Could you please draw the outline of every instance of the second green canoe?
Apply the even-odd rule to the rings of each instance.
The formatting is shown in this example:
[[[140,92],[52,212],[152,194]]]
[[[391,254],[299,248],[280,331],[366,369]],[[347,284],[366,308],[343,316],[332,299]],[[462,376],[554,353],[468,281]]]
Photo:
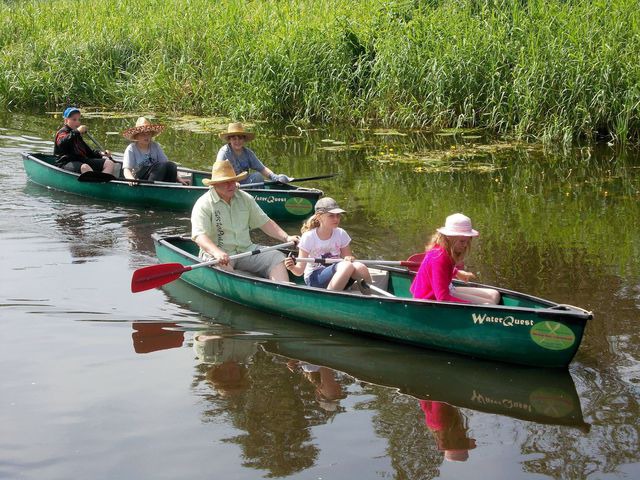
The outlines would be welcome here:
[[[211,177],[208,172],[179,168],[179,174],[190,177],[192,186],[164,182],[142,183],[132,188],[126,180],[118,180],[102,183],[78,182],[79,174],[67,171],[55,166],[56,156],[34,153],[22,153],[23,163],[28,177],[32,182],[51,188],[74,194],[141,207],[168,210],[190,211],[197,199],[207,191],[208,187],[202,186],[202,179]],[[289,184],[266,183],[260,188],[248,188],[244,190],[255,198],[258,204],[270,218],[283,221],[292,221],[305,219],[312,213],[315,202],[324,194],[321,190],[301,187]]]

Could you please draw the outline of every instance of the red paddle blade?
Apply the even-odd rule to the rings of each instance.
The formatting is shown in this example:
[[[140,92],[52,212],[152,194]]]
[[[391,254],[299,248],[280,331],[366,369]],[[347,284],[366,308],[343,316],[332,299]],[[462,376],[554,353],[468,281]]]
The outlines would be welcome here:
[[[416,272],[418,271],[421,264],[420,262],[408,261],[404,261],[400,262],[401,266],[407,267],[409,271]]]
[[[191,267],[186,267],[179,263],[169,263],[167,264],[162,264],[149,266],[140,268],[134,271],[131,282],[131,289],[132,293],[136,293],[158,287],[171,282],[179,278],[182,273],[191,270]]]
[[[423,253],[417,253],[413,254],[407,259],[406,263],[410,263],[413,265],[406,265],[409,269],[410,271],[417,272],[425,256],[425,255],[424,251]]]

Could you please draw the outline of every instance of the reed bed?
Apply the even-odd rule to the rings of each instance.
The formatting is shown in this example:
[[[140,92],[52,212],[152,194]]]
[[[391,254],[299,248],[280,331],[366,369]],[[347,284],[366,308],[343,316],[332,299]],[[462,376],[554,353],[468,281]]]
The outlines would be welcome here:
[[[538,138],[550,143],[605,137],[619,142],[640,141],[640,10],[635,0],[586,1],[414,0],[221,0],[95,0],[89,4],[61,0],[47,1],[3,2],[0,6],[0,102],[5,109],[59,109],[70,103],[126,110],[149,110],[296,122],[342,122],[416,128],[475,127],[520,138]]]

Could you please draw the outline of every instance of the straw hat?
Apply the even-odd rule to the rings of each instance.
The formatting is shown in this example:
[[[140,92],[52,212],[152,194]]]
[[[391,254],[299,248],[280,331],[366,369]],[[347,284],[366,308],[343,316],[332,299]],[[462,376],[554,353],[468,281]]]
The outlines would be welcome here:
[[[165,125],[153,124],[145,117],[139,117],[136,122],[135,126],[125,130],[122,133],[123,136],[128,139],[134,141],[136,136],[141,133],[151,132],[154,136],[160,133],[165,129]]]
[[[470,218],[460,213],[450,215],[446,219],[445,226],[437,229],[440,234],[448,236],[460,236],[475,237],[479,235],[479,232],[473,229]]]
[[[240,181],[244,179],[248,176],[248,172],[242,172],[236,175],[232,165],[228,160],[216,160],[212,168],[212,174],[211,179],[203,179],[202,183],[207,186],[213,185],[230,181]]]
[[[250,132],[245,131],[243,123],[229,123],[228,126],[227,132],[223,132],[219,134],[219,137],[225,141],[228,141],[228,137],[234,135],[241,135],[245,137],[246,141],[250,141],[255,138],[255,134]]]

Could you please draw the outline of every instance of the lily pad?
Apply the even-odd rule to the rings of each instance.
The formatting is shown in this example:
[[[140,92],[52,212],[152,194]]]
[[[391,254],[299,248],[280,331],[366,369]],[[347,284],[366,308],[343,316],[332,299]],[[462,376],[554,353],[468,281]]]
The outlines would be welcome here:
[[[373,132],[374,135],[385,136],[407,136],[407,134],[398,131],[393,129],[375,129]]]
[[[104,111],[94,111],[82,109],[81,108],[82,116],[86,118],[111,119],[121,119],[136,118],[142,116],[137,113],[126,112]],[[143,115],[148,118],[154,118],[154,115],[148,113]]]
[[[200,117],[188,115],[187,116],[177,117],[167,117],[167,122],[173,129],[178,130],[189,131],[193,133],[204,134],[218,133],[226,130],[228,126],[228,121],[229,119],[221,117]],[[244,123],[246,129],[250,130],[253,125],[254,124]]]

